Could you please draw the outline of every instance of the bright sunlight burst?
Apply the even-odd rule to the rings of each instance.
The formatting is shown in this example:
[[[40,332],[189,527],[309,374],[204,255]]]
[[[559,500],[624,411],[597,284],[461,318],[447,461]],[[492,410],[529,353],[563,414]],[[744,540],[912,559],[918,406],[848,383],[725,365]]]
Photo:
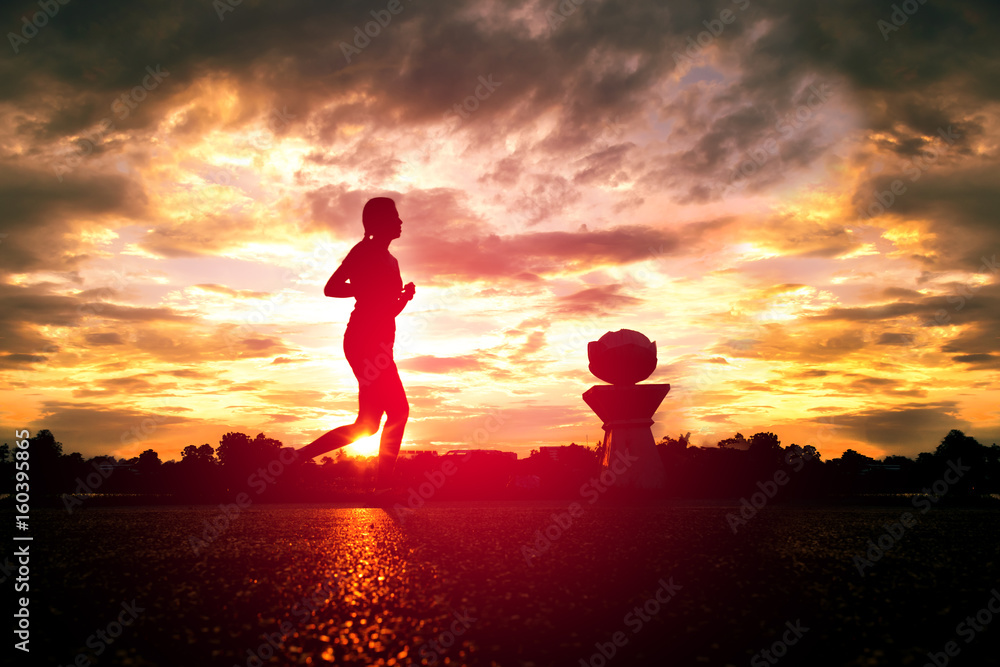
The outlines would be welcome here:
[[[379,429],[376,433],[360,439],[345,447],[346,453],[350,456],[363,456],[365,457],[378,455],[380,438],[383,428],[381,424]]]

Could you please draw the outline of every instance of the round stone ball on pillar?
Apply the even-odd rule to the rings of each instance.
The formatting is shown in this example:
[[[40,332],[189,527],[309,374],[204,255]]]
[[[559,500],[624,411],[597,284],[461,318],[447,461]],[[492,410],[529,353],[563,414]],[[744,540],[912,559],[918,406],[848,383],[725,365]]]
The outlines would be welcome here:
[[[598,378],[611,384],[635,384],[648,378],[656,368],[657,362],[656,344],[638,331],[623,329],[618,331],[605,333],[599,340],[588,343],[589,370]]]
[[[621,489],[663,489],[665,480],[664,470],[656,450],[651,428],[653,415],[670,389],[670,384],[638,384],[652,374],[657,364],[655,343],[637,331],[624,329],[614,332],[608,332],[598,340],[588,344],[589,367],[594,376],[612,384],[594,386],[582,395],[584,400],[603,421],[605,435],[602,450],[602,479],[613,478],[612,486]]]

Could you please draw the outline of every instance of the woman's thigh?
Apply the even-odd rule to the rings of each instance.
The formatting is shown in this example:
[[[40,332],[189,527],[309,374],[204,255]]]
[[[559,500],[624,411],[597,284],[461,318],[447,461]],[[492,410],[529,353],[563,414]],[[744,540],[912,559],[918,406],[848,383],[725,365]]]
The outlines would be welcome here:
[[[399,374],[392,356],[392,342],[356,335],[345,335],[344,349],[345,354],[359,383],[359,414],[366,417],[376,413],[379,419],[384,411],[391,417],[405,416],[408,411],[408,404]]]
[[[392,342],[347,329],[344,339],[344,348],[345,356],[361,386],[367,386],[379,380],[380,376],[385,372],[392,373],[396,371],[393,359]]]

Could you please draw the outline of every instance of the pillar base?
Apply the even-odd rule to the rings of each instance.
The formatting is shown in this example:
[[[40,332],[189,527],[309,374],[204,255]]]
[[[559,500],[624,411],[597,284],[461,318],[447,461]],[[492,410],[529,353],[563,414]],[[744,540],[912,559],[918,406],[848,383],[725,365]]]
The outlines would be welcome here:
[[[665,476],[662,464],[656,451],[654,439],[650,428],[653,423],[652,417],[670,388],[670,384],[638,384],[634,385],[601,385],[593,387],[583,394],[584,400],[604,422],[603,427],[605,434],[601,464],[603,469],[610,470],[615,476],[614,486],[620,488],[645,489],[663,489],[665,484]]]

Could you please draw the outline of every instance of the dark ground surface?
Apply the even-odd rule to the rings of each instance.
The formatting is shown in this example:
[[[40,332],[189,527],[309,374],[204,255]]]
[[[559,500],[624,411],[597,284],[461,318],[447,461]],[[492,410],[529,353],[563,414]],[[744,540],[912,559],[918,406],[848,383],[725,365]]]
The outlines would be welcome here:
[[[1000,587],[1000,510],[934,508],[926,514],[862,577],[851,560],[907,508],[765,508],[734,536],[725,518],[735,507],[583,505],[585,511],[529,566],[522,551],[569,503],[429,503],[400,517],[390,509],[292,505],[253,505],[196,556],[188,539],[205,531],[202,521],[219,515],[218,507],[89,508],[69,514],[59,509],[31,511],[31,662],[19,652],[14,665],[70,665],[80,652],[95,665],[213,666],[258,665],[251,655],[271,656],[264,664],[579,665],[604,665],[594,644],[627,639],[607,665],[772,665],[756,653],[780,640],[788,622],[809,628],[776,665],[923,665],[950,640],[961,650],[949,665],[999,665],[1000,614],[969,642],[955,631],[961,621],[985,608],[994,588]],[[99,657],[92,635],[116,620],[125,601],[144,610]],[[641,622],[626,615],[652,598],[663,579],[680,587],[673,598]],[[0,562],[13,551],[9,537],[3,542]],[[12,599],[10,578],[3,583],[5,599]],[[12,525],[11,511],[3,511],[0,520]],[[281,648],[270,651],[268,633]]]

